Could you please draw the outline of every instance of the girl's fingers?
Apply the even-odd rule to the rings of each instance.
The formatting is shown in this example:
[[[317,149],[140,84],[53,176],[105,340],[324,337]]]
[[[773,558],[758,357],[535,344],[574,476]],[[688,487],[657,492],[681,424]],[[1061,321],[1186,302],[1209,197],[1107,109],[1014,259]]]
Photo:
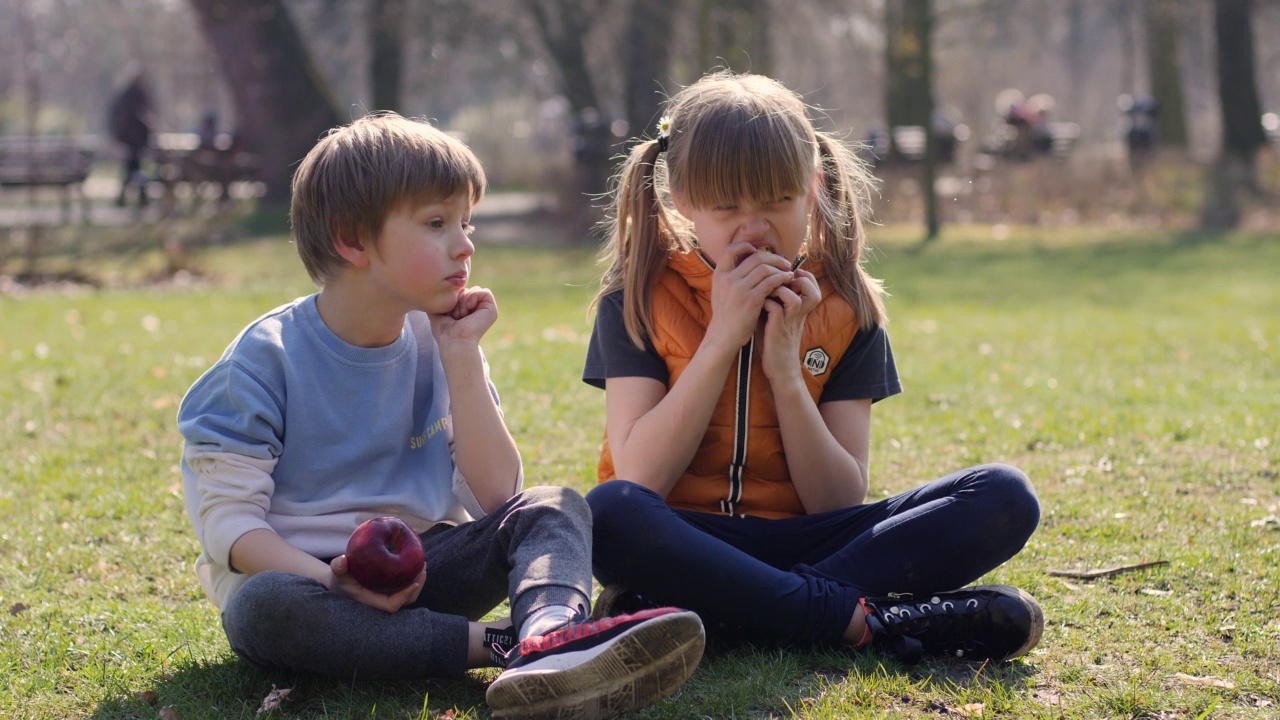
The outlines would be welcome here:
[[[784,307],[790,307],[799,306],[802,302],[802,296],[793,290],[793,288],[787,285],[783,285],[776,290],[769,298],[778,302]]]
[[[731,272],[739,267],[756,252],[754,247],[746,243],[734,243],[726,247],[722,256],[722,260],[716,267],[717,271]]]
[[[811,300],[815,303],[821,299],[821,291],[814,276],[810,273],[803,271],[796,272],[796,279],[787,286],[803,300]]]

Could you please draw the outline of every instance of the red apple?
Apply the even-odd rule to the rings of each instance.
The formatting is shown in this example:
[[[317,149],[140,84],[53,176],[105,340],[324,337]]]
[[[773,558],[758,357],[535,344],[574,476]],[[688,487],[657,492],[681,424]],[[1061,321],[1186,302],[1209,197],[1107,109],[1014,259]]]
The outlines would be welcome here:
[[[363,586],[378,593],[392,594],[410,585],[424,567],[425,558],[422,544],[418,536],[405,522],[395,517],[380,517],[365,521],[357,527],[350,537],[346,549],[348,572]]]

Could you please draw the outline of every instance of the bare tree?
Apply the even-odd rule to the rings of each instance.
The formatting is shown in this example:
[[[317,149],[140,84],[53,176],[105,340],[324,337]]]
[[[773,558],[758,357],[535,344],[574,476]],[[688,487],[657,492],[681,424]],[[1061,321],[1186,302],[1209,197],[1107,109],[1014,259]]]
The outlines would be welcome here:
[[[624,47],[625,57],[624,104],[629,136],[637,137],[653,134],[652,126],[662,98],[661,92],[669,89],[664,87],[670,62],[670,25],[679,0],[632,0],[629,16],[629,29]]]
[[[270,202],[287,202],[293,165],[302,158],[323,132],[339,123],[339,117],[327,87],[313,68],[310,57],[282,0],[190,0],[201,27],[218,57],[235,101],[240,139],[260,156],[260,178],[266,186],[265,201]]]
[[[886,66],[885,96],[886,122],[891,127],[909,125],[927,127],[930,120],[930,109],[927,104],[932,90],[925,85],[926,79],[922,49],[921,24],[930,20],[923,18],[931,3],[914,0],[886,0],[884,11]]]
[[[1182,21],[1180,0],[1145,0],[1144,11],[1144,21],[1151,92],[1159,110],[1160,119],[1158,141],[1161,146],[1185,149],[1188,143],[1188,132],[1183,85],[1182,62],[1179,49]]]
[[[598,215],[588,199],[604,192],[611,169],[611,149],[613,142],[610,122],[604,113],[587,58],[586,42],[593,22],[605,0],[530,0],[527,5],[546,48],[559,73],[561,92],[568,102],[572,113],[571,129],[575,174],[567,209],[573,235],[585,240]]]
[[[1223,131],[1222,145],[1218,159],[1210,171],[1204,206],[1201,213],[1201,225],[1210,228],[1228,228],[1238,226],[1241,216],[1242,195],[1249,191],[1256,191],[1255,159],[1258,150],[1266,144],[1266,135],[1261,123],[1261,111],[1255,75],[1253,33],[1253,0],[1215,0],[1215,32],[1217,44],[1217,74]]]
[[[401,82],[404,58],[404,50],[407,15],[404,0],[370,0],[367,19],[371,53],[370,64],[370,74],[372,93],[372,107],[376,110],[401,110]]]
[[[891,145],[895,143],[893,129],[902,125],[911,125],[923,128],[925,141],[921,183],[921,195],[924,201],[926,220],[926,242],[935,239],[941,230],[935,189],[937,154],[937,139],[933,130],[934,104],[932,70],[933,0],[889,0],[885,7],[886,55],[886,109]]]
[[[772,52],[769,41],[769,0],[697,0],[698,26],[698,74],[704,73],[716,67],[727,67],[736,71],[770,74],[773,66]]]

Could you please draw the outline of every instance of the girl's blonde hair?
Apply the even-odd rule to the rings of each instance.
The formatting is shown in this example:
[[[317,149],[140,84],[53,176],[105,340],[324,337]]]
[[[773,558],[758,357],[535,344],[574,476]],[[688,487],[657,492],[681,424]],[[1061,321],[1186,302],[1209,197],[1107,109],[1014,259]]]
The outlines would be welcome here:
[[[409,200],[424,203],[446,199],[460,193],[467,195],[473,205],[479,202],[487,188],[485,174],[477,158],[465,144],[423,120],[409,119],[388,111],[363,116],[349,124],[330,130],[307,154],[293,176],[290,219],[297,250],[312,280],[322,286],[347,264],[335,247],[335,242],[376,244],[388,215]]]
[[[633,147],[611,184],[612,210],[604,222],[609,237],[601,258],[608,265],[592,308],[606,295],[620,289],[624,291],[624,318],[628,335],[638,348],[654,330],[648,297],[670,254],[696,247],[691,225],[674,211],[670,193],[677,193],[693,207],[703,208],[749,201],[755,204],[809,191],[816,170],[820,181],[805,247],[806,256],[823,264],[836,292],[854,307],[860,327],[867,328],[887,322],[881,281],[871,277],[863,268],[864,214],[869,190],[874,182],[863,163],[839,140],[815,128],[803,99],[775,80],[759,75],[738,75],[726,71],[709,74],[667,100],[663,124],[665,137],[642,141]]]

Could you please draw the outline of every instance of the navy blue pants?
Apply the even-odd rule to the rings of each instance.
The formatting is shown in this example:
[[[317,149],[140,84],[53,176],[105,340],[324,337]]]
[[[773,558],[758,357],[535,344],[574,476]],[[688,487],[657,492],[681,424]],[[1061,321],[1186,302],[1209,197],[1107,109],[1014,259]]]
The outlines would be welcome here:
[[[782,519],[744,518],[673,509],[657,494],[630,481],[616,480],[600,484],[586,496],[593,515],[593,570],[601,584],[617,583],[638,592],[650,603],[683,607],[698,612],[709,632],[751,641],[838,645],[860,598],[905,592],[922,593],[952,590],[970,584],[1020,551],[1038,524],[1041,507],[1024,473],[1008,465],[990,464],[964,470],[887,499],[842,510]]]

